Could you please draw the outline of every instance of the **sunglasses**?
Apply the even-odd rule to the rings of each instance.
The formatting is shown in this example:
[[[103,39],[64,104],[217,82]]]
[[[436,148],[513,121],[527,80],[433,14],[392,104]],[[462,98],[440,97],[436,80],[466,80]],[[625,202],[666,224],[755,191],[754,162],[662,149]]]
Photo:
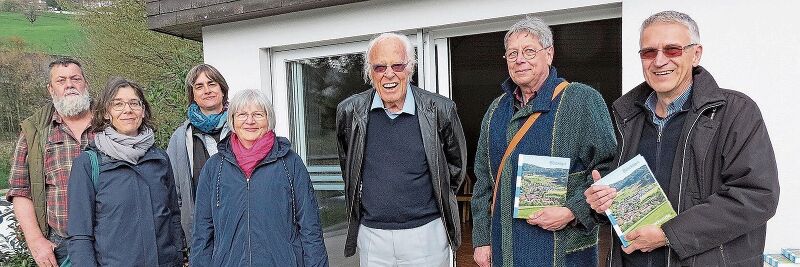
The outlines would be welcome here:
[[[666,46],[662,49],[648,48],[642,49],[638,51],[641,59],[655,59],[657,56],[659,51],[662,51],[665,56],[669,58],[673,58],[677,57],[682,56],[684,50],[692,46],[697,45],[696,43],[692,43],[685,46],[671,45]]]
[[[400,63],[398,64],[393,64],[389,66],[385,65],[382,65],[378,64],[372,65],[373,71],[376,73],[383,73],[390,67],[395,72],[400,72],[404,71],[408,63]]]

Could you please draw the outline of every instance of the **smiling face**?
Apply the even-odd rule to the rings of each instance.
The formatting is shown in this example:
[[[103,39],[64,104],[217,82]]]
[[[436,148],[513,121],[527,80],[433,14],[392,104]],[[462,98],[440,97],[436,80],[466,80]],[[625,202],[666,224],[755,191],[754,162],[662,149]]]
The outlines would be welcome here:
[[[257,105],[252,104],[243,107],[236,111],[233,116],[234,121],[233,126],[233,130],[244,147],[248,148],[252,147],[253,143],[269,131],[269,121],[267,112],[262,108]]]
[[[659,51],[655,59],[641,59],[643,74],[647,83],[656,91],[660,98],[665,96],[669,99],[674,99],[685,91],[692,84],[692,68],[698,65],[702,54],[702,45],[695,45],[685,48],[681,56],[670,58],[664,55],[663,51]],[[640,40],[640,49],[662,49],[667,46],[676,46],[683,47],[691,44],[691,37],[689,29],[687,27],[677,23],[655,23],[646,27],[642,32]]]
[[[203,113],[207,115],[212,114],[217,114],[223,111],[223,94],[220,85],[215,81],[209,78],[207,74],[203,71],[195,80],[193,84],[193,91],[194,101],[200,108]]]
[[[137,136],[144,117],[144,110],[141,100],[137,95],[134,89],[130,87],[119,88],[110,105],[106,109],[105,119],[110,120],[112,126],[118,133],[130,136]],[[121,101],[124,102],[121,110],[116,110],[113,103]],[[134,103],[139,102],[140,106],[131,105],[126,103]]]
[[[405,99],[408,85],[408,79],[411,73],[408,65],[401,71],[394,71],[391,66],[397,64],[408,64],[408,58],[403,43],[396,38],[387,38],[377,42],[374,46],[369,56],[369,62],[372,67],[369,72],[374,86],[383,102],[385,107],[393,111],[397,111],[401,110]],[[381,73],[375,71],[374,66],[377,65],[386,66],[385,70]]]
[[[518,32],[509,36],[507,43],[506,54],[512,51],[517,51],[518,55],[514,61],[507,61],[508,72],[512,80],[525,91],[532,92],[538,90],[547,78],[549,74],[549,67],[552,63],[553,57],[553,48],[551,47],[537,52],[535,58],[528,60],[522,55],[522,51],[529,49],[539,50],[543,48],[540,43],[539,39],[535,35],[525,32]]]

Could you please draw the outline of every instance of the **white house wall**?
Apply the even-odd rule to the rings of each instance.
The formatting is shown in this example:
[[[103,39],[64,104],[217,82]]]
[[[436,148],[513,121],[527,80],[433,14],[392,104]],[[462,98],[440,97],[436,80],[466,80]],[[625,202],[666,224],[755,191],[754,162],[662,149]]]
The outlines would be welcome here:
[[[649,1],[643,0],[624,0],[622,4],[623,41],[623,93],[643,81],[638,54],[639,23],[651,14],[663,10],[673,9],[689,14],[698,22],[704,51],[701,64],[713,74],[721,86],[745,92],[759,104],[770,133],[778,162],[782,192],[777,215],[768,224],[767,251],[774,251],[787,246],[800,247],[800,229],[796,225],[799,218],[797,205],[800,201],[800,181],[791,166],[799,162],[800,142],[797,137],[799,121],[789,101],[797,101],[800,97],[795,81],[800,77],[800,51],[797,47],[800,42],[800,20],[795,15],[794,0],[756,1],[690,0]],[[245,88],[259,88],[271,95],[268,49],[277,47],[283,49],[350,40],[363,40],[376,33],[391,31],[415,33],[417,29],[431,29],[474,23],[478,21],[490,24],[496,20],[527,14],[569,9],[584,10],[588,7],[619,5],[620,1],[596,0],[555,1],[549,0],[514,1],[502,0],[492,1],[421,0],[417,1],[371,1],[252,20],[204,27],[203,36],[205,61],[219,68],[228,81],[233,92]],[[277,133],[284,135],[289,134],[288,123],[279,118]]]
[[[800,33],[800,20],[797,16],[797,0],[752,1],[706,0],[702,1],[682,0],[656,1],[627,0],[623,2],[622,30],[623,38],[623,91],[626,92],[643,81],[640,61],[637,52],[639,48],[639,28],[642,21],[651,14],[665,10],[676,10],[692,16],[698,24],[701,42],[704,48],[700,64],[710,72],[721,86],[743,92],[757,102],[763,115],[774,147],[778,165],[781,190],[779,206],[776,215],[768,223],[766,251],[779,252],[782,247],[800,247],[800,208],[800,180],[795,169],[800,161],[800,142],[798,138],[800,120],[796,109],[800,95],[797,84],[800,77]]]

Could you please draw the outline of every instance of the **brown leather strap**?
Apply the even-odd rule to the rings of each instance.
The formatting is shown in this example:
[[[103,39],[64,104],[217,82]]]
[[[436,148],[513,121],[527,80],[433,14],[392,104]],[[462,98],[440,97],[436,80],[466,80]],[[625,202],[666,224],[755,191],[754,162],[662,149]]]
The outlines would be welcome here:
[[[492,215],[497,197],[497,190],[499,186],[500,177],[504,168],[507,158],[510,156],[526,133],[538,118],[541,112],[537,112],[530,115],[529,117],[521,127],[512,138],[510,143],[506,149],[504,155],[501,160],[497,173],[495,177],[495,181],[493,189],[492,204],[490,209]],[[558,97],[569,84],[567,81],[563,81],[556,87],[553,93],[552,100]]]

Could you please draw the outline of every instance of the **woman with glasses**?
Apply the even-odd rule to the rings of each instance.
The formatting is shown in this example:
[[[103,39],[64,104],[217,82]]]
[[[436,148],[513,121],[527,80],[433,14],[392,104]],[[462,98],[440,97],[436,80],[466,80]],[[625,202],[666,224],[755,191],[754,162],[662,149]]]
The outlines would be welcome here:
[[[140,86],[133,82],[120,78],[113,78],[109,82],[93,111],[94,115],[91,126],[95,136],[87,151],[82,153],[73,163],[68,188],[68,212],[69,258],[74,266],[182,266],[182,234],[175,186],[169,161],[165,152],[154,146],[154,132],[151,126],[151,111]]]
[[[190,266],[328,266],[327,254],[323,241],[318,211],[318,207],[307,170],[299,156],[291,149],[291,145],[286,138],[276,136],[274,132],[275,119],[272,105],[264,94],[254,90],[243,90],[232,97],[229,106],[227,122],[233,130],[232,134],[220,141],[217,154],[210,157],[201,171],[197,188],[190,258]]]

